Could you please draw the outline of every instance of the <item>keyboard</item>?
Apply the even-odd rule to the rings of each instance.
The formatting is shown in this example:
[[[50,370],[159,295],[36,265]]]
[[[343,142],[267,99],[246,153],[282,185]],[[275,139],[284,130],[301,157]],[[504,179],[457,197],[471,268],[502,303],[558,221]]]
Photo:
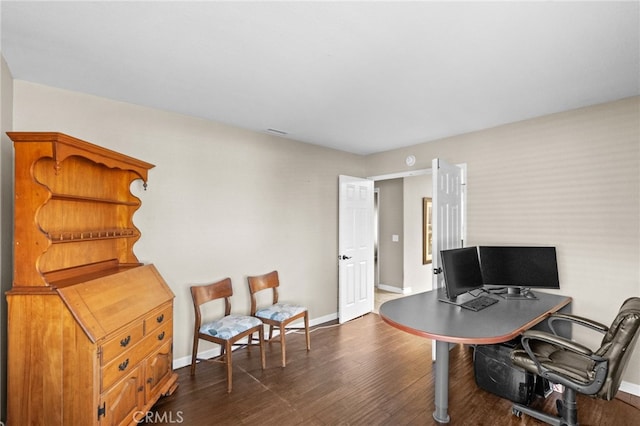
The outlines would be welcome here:
[[[460,304],[461,307],[474,311],[479,311],[498,302],[498,300],[488,296],[483,295]]]

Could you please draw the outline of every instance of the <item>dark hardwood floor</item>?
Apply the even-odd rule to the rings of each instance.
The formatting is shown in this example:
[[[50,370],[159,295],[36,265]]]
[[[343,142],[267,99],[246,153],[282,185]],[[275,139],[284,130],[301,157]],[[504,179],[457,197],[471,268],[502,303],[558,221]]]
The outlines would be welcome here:
[[[179,369],[179,386],[173,395],[161,399],[152,412],[146,413],[148,424],[221,425],[437,425],[432,416],[434,400],[430,341],[395,329],[385,323],[373,313],[339,326],[316,327],[311,336],[311,352],[306,352],[303,334],[288,334],[287,339],[287,367],[279,367],[279,343],[267,344],[267,369],[260,370],[259,351],[255,348],[234,351],[233,393],[227,395],[224,365],[200,362],[194,377],[189,376],[189,367]],[[473,377],[472,349],[459,344],[451,351],[449,411],[452,425],[541,425],[539,421],[526,416],[519,418],[511,414],[511,403],[477,387]],[[640,409],[623,400],[602,401],[579,396],[578,404],[580,425],[619,426],[640,424]],[[535,400],[533,406],[544,406],[550,413],[555,405],[556,393],[546,399]]]

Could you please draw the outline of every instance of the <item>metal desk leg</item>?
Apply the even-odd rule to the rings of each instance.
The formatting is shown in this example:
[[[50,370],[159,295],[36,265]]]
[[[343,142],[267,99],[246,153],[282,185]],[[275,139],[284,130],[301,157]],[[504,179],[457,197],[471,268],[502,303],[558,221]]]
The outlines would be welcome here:
[[[435,383],[435,410],[432,417],[439,423],[448,423],[450,418],[447,412],[448,406],[449,353],[449,343],[441,341],[436,341]]]

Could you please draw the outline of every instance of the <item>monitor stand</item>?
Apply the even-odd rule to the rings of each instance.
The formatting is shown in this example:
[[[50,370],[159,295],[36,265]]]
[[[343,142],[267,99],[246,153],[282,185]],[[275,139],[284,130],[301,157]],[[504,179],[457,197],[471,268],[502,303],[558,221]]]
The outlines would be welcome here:
[[[528,289],[516,287],[507,287],[507,293],[502,295],[505,299],[510,300],[536,300],[537,296],[533,292]]]
[[[475,296],[469,292],[466,292],[459,295],[454,299],[450,299],[446,296],[446,292],[443,287],[438,293],[438,300],[442,302],[458,306],[470,300],[476,299],[479,296]]]

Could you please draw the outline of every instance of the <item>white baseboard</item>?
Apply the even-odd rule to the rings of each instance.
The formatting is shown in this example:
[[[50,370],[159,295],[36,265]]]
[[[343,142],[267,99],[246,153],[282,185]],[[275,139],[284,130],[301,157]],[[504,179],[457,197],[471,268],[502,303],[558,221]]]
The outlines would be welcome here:
[[[410,287],[408,288],[401,288],[393,286],[380,283],[377,286],[378,289],[390,292],[401,294],[411,294],[412,291]]]
[[[314,319],[310,319],[309,323],[311,327],[334,320],[338,318],[337,312],[325,316]],[[172,364],[174,370],[180,368],[191,365],[191,354],[180,358],[174,359]],[[209,349],[198,353],[198,359],[206,359],[218,356],[220,355],[220,346],[215,348]],[[303,327],[303,320],[297,321],[291,324],[292,327]],[[242,344],[247,344],[247,339],[242,339],[237,343]],[[279,335],[279,331],[274,328],[274,336]]]
[[[640,397],[640,385],[622,381],[619,388],[620,391],[634,395]]]

